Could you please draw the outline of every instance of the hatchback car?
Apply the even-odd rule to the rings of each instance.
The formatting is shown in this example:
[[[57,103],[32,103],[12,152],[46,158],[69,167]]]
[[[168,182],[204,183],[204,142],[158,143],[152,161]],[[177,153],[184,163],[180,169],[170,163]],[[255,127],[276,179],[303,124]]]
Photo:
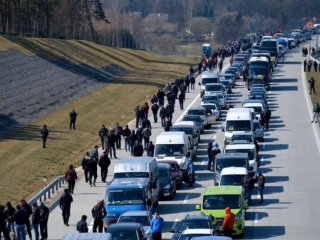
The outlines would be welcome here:
[[[158,166],[159,177],[160,191],[160,199],[168,198],[169,199],[173,199],[176,193],[176,183],[174,173],[171,166],[168,164],[163,163],[159,163]]]
[[[177,224],[175,228],[170,230],[171,233],[174,233],[172,240],[178,240],[182,232],[186,229],[199,229],[197,228],[205,229],[209,229],[212,231],[214,227],[213,226],[214,219],[212,216],[198,215],[200,216],[192,215],[187,215],[182,221]]]
[[[201,117],[204,121],[205,125],[205,128],[210,128],[213,123],[215,122],[215,118],[212,114],[210,115],[207,113],[205,108],[201,107],[192,107],[188,110],[187,115],[197,115]]]
[[[205,123],[203,119],[204,118],[199,117],[201,116],[195,115],[186,115],[186,117],[185,115],[181,121],[191,121],[195,122],[196,126],[197,125],[200,132],[201,133],[205,132],[204,131],[204,127]]]
[[[177,189],[180,189],[183,181],[182,172],[181,170],[180,172],[180,168],[177,162],[173,160],[170,160],[162,161],[161,160],[156,162],[159,164],[159,163],[168,164],[171,166],[176,182],[176,185]]]
[[[110,225],[109,225],[106,231],[106,232],[111,234],[113,240],[124,240],[122,239],[131,240],[145,240],[146,236],[143,227],[140,223],[115,223]]]

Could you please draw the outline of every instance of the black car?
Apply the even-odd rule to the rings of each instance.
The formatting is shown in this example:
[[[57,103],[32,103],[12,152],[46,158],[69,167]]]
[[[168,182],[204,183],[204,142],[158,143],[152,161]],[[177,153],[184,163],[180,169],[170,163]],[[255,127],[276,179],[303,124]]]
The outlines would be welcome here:
[[[161,163],[159,163],[158,166],[159,177],[160,191],[160,198],[162,199],[167,198],[172,200],[176,193],[176,182],[173,169],[172,168],[169,164]]]
[[[176,181],[176,188],[179,189],[180,189],[183,181],[182,172],[181,170],[180,172],[180,168],[179,165],[176,161],[172,160],[165,160],[161,161],[161,160],[156,162],[159,164],[160,163],[169,164],[171,167],[173,171],[174,176]]]
[[[175,228],[170,230],[171,233],[174,233],[172,240],[177,240],[183,231],[188,228],[191,229],[214,229],[213,223],[214,219],[212,216],[198,215],[200,216],[191,216],[187,215],[182,221],[177,224]]]
[[[115,223],[110,225],[109,225],[106,231],[106,232],[111,234],[113,240],[123,239],[128,240],[142,240],[146,239],[145,233],[143,227],[140,223]]]

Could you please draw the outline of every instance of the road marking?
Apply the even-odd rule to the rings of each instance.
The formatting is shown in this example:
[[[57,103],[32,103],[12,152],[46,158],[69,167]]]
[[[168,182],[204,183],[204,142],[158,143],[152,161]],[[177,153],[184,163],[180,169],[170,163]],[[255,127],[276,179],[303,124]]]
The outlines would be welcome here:
[[[261,198],[259,191],[256,196],[256,198],[260,200]]]
[[[88,232],[91,232],[93,228],[93,225],[94,221],[93,221],[89,224],[88,228]]]
[[[172,225],[171,229],[175,229],[175,227],[177,223],[179,220],[177,217],[174,221],[173,225]]]
[[[302,79],[304,91],[305,98],[308,106],[309,114],[310,119],[314,119],[311,117],[313,117],[312,113],[313,109],[312,102],[311,104],[311,99],[308,97],[309,95],[307,91],[306,80],[305,74],[301,67],[302,75]],[[317,145],[319,154],[320,154],[320,141],[319,132],[319,128],[318,124],[312,124],[314,136],[316,140]]]
[[[214,135],[213,138],[214,142],[215,140],[217,136],[218,135]]]
[[[260,158],[260,162],[262,162],[266,160],[264,158]]]
[[[201,165],[205,165],[206,164],[206,160],[203,160],[201,163]]]
[[[257,213],[255,213],[255,218],[254,222],[256,225],[259,221],[259,214]]]
[[[189,195],[186,195],[185,200],[184,198],[183,204],[186,204],[189,197]]]

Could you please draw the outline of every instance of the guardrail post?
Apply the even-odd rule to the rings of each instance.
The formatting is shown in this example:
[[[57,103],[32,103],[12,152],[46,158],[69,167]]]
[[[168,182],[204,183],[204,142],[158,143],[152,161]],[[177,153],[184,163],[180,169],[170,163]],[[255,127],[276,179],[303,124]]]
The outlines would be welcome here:
[[[48,189],[48,198],[52,197],[51,196],[51,191],[50,193],[51,189]]]

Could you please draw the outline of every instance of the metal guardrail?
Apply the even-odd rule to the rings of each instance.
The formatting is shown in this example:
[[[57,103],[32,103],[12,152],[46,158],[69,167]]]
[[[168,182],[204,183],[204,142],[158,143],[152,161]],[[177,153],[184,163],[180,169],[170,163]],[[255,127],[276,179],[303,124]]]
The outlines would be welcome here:
[[[54,193],[58,191],[58,190],[65,182],[65,176],[59,176],[56,178],[45,187],[41,190],[35,195],[30,199],[28,200],[28,204],[32,205],[34,202],[38,203],[43,202],[50,198],[54,195]]]

